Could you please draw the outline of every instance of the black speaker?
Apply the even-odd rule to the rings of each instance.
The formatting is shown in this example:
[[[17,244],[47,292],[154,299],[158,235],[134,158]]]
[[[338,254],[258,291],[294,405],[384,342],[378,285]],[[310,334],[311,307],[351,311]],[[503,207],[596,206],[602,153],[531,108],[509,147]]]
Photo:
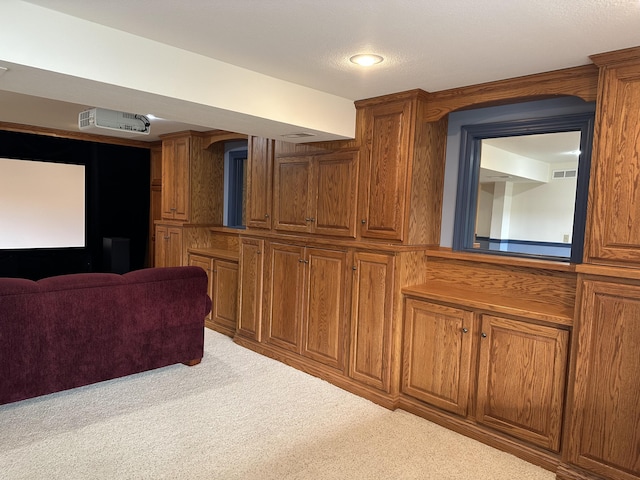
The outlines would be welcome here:
[[[115,237],[103,237],[103,270],[106,272],[121,274],[130,271],[130,255],[129,238]]]

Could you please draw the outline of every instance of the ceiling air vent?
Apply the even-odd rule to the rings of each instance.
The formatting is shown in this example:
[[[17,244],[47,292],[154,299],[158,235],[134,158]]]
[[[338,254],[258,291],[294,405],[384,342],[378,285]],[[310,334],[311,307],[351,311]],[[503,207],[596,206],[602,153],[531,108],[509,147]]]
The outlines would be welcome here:
[[[575,178],[577,175],[577,170],[575,169],[571,169],[567,170],[554,170],[552,176],[553,180],[554,179]]]

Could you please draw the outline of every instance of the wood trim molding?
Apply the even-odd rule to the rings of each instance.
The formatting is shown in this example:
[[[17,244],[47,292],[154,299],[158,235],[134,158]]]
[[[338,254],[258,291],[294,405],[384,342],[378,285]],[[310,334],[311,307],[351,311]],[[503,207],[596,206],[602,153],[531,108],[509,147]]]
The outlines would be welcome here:
[[[608,66],[619,66],[625,64],[640,63],[640,47],[633,47],[625,49],[593,55],[589,57],[593,62],[593,63],[599,67]]]
[[[91,142],[134,147],[150,149],[159,145],[161,142],[146,142],[92,134],[55,129],[46,127],[34,126],[4,122],[0,122],[0,130],[12,132],[32,134],[46,136]]]
[[[495,106],[508,103],[529,101],[562,96],[577,96],[587,102],[596,101],[598,82],[598,68],[593,64],[581,66],[481,84],[451,89],[429,94],[426,111],[422,120],[430,122],[436,121],[453,111],[490,106]]]

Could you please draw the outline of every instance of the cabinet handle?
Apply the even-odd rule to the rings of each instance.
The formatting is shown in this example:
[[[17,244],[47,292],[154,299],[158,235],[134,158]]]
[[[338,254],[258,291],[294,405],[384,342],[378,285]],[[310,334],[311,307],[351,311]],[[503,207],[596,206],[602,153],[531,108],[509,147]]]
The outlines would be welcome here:
[[[488,335],[484,332],[482,332],[481,335],[482,338],[486,338],[487,336]]]
[[[315,220],[315,218],[313,217],[307,217],[304,219],[308,222],[314,222]]]
[[[466,334],[467,332],[468,334],[468,329],[463,327],[462,329],[462,333]]]

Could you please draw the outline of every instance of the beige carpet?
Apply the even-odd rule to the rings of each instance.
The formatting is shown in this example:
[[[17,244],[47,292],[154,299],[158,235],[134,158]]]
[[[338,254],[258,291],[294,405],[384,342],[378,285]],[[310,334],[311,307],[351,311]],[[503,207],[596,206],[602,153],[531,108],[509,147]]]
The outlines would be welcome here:
[[[240,479],[244,480],[321,479],[394,479],[553,480],[554,474],[402,411],[392,412],[313,377],[235,345],[229,338],[206,329],[204,360],[200,365],[191,368],[179,365],[0,407],[0,476],[1,480],[76,479]]]

